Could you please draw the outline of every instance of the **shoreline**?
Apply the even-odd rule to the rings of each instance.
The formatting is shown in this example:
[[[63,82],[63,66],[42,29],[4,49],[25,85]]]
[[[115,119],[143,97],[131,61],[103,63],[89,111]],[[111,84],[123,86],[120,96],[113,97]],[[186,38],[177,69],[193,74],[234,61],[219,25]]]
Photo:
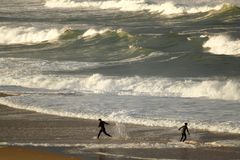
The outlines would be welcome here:
[[[240,147],[212,145],[211,142],[223,141],[225,140],[236,141],[240,141],[240,135],[236,134],[222,133],[215,133],[190,129],[191,135],[185,144],[178,142],[180,135],[176,128],[151,127],[128,124],[115,124],[109,121],[110,125],[105,129],[114,137],[111,138],[101,135],[100,140],[95,139],[99,130],[98,125],[98,121],[74,118],[54,116],[25,110],[12,108],[7,106],[0,105],[0,145],[4,148],[14,148],[8,151],[13,151],[15,147],[25,149],[31,148],[43,151],[51,152],[62,155],[72,156],[83,159],[98,159],[99,156],[106,160],[118,157],[134,159],[145,158],[163,158],[186,159],[196,159],[203,154],[206,160],[219,159],[237,159],[240,155]],[[210,143],[211,145],[204,145]],[[183,154],[187,152],[187,155]]]

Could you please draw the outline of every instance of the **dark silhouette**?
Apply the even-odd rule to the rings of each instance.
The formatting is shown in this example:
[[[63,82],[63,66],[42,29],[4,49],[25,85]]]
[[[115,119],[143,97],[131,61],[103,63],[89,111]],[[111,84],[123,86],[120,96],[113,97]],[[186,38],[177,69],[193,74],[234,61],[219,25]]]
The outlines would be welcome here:
[[[187,138],[186,132],[187,130],[189,136],[190,134],[190,133],[187,126],[188,124],[189,123],[184,123],[186,124],[178,129],[178,130],[182,130],[182,138],[181,136],[180,143],[181,141],[184,142]]]
[[[102,127],[101,128],[98,134],[98,138],[99,140],[100,135],[102,132],[106,135],[110,137],[113,137],[111,135],[106,132],[105,128],[105,124],[108,125],[110,124],[106,122],[101,120],[101,119],[98,120],[100,121],[98,127]]]

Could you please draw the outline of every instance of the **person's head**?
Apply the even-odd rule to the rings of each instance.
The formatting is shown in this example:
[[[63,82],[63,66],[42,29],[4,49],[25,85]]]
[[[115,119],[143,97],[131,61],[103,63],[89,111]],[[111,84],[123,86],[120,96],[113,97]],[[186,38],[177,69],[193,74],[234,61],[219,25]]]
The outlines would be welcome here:
[[[99,121],[102,121],[100,118]]]
[[[189,123],[185,123],[186,127],[188,124]]]

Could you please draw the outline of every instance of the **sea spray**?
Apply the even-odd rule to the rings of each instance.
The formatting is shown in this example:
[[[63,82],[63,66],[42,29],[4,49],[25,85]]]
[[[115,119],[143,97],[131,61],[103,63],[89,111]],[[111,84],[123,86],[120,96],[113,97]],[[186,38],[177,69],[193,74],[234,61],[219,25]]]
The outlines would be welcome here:
[[[129,137],[127,133],[126,127],[125,124],[116,122],[114,128],[113,127],[114,133],[114,138],[119,139],[128,139]]]

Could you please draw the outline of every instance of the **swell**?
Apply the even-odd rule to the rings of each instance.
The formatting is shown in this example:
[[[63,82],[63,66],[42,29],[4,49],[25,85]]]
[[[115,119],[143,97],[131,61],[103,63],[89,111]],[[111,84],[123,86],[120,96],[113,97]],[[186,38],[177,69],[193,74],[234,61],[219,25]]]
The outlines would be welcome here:
[[[113,61],[124,60],[135,58],[143,57],[151,52],[146,50],[145,49],[135,45],[138,38],[121,29],[103,28],[98,29],[94,28],[85,29],[73,29],[66,27],[59,29],[54,28],[42,29],[31,27],[19,27],[13,28],[4,26],[0,28],[0,44],[1,48],[3,48],[1,52],[5,54],[11,54],[15,55],[15,48],[18,47],[17,58],[20,53],[24,53],[27,57],[31,58],[48,57],[50,60],[52,56],[54,60],[65,60],[76,61],[77,58],[81,61]],[[65,50],[71,51],[70,54],[66,54]],[[96,48],[98,48],[98,52],[96,52]],[[53,53],[54,50],[58,54]],[[17,46],[21,44],[21,47]]]

